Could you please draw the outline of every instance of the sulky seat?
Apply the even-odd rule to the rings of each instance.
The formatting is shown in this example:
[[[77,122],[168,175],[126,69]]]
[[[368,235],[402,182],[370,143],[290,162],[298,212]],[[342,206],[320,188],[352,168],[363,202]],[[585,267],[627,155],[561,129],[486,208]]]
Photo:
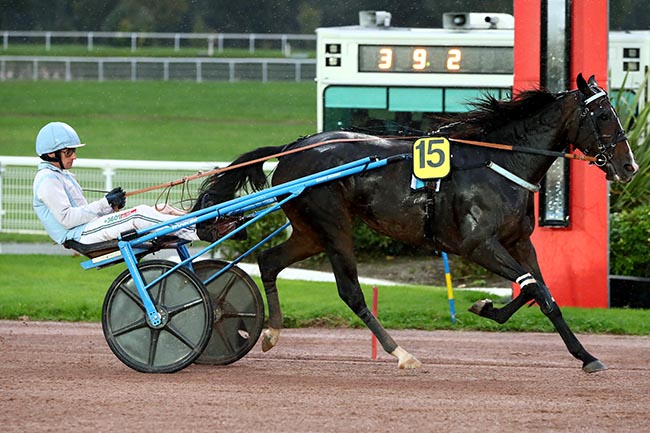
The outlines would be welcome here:
[[[89,258],[93,258],[114,252],[118,250],[118,240],[113,240],[100,242],[92,244],[84,244],[74,240],[68,240],[63,243],[64,248],[71,249]]]
[[[119,251],[118,240],[112,240],[89,244],[84,244],[74,240],[68,240],[62,244],[66,248],[74,250],[80,254],[92,259],[114,253]],[[135,257],[140,257],[164,249],[177,248],[180,243],[187,243],[185,241],[173,236],[165,236],[137,245],[138,252]]]

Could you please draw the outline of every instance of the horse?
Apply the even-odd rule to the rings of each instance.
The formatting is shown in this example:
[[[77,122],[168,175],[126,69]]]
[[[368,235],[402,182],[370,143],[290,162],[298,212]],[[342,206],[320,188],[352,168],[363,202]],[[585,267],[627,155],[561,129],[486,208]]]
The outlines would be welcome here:
[[[267,352],[278,343],[283,323],[276,280],[280,271],[294,263],[324,252],[331,263],[339,296],[375,335],[385,351],[397,358],[399,368],[420,368],[420,361],[396,343],[368,308],[359,284],[353,242],[353,224],[358,219],[376,232],[427,251],[443,251],[463,257],[519,285],[520,293],[500,309],[487,299],[477,301],[469,311],[502,324],[525,304],[536,303],[552,323],[572,355],[582,362],[583,371],[590,373],[607,369],[605,365],[585,349],[568,326],[542,277],[531,238],[535,226],[534,207],[534,186],[540,182],[556,157],[473,146],[452,141],[459,139],[505,144],[545,152],[567,150],[570,145],[595,158],[596,163],[610,181],[629,182],[638,169],[623,129],[606,93],[592,75],[587,82],[580,73],[577,78],[577,89],[554,94],[542,89],[525,91],[508,101],[500,101],[488,95],[477,100],[472,111],[446,116],[433,135],[451,139],[452,171],[441,180],[437,192],[429,188],[414,191],[410,186],[413,170],[411,163],[397,163],[307,189],[282,207],[293,228],[287,241],[258,253],[258,263],[268,306],[268,325],[262,334],[262,349]],[[388,157],[412,152],[413,138],[395,139],[347,131],[331,131],[304,137],[286,145],[262,147],[241,155],[231,165],[256,162],[231,171],[214,174],[203,182],[194,209],[198,210],[233,198],[242,187],[258,189],[265,188],[267,179],[258,160],[290,149],[308,149],[280,157],[271,184],[277,185],[367,156]],[[212,242],[215,238],[208,222],[198,228],[200,237]],[[489,169],[491,163],[501,166],[508,175]]]

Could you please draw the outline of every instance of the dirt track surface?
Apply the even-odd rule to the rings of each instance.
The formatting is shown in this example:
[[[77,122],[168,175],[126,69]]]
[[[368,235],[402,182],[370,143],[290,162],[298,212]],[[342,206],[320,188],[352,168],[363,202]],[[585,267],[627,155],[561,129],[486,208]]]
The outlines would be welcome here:
[[[7,432],[75,431],[80,432],[168,431],[177,432],[407,432],[609,432],[650,431],[650,337],[579,336],[584,345],[610,367],[609,371],[586,375],[555,334],[530,334],[459,332],[392,331],[397,341],[424,363],[421,371],[399,371],[395,359],[381,352],[377,361],[370,360],[370,336],[367,330],[300,329],[283,331],[278,347],[264,354],[257,345],[245,358],[229,366],[193,365],[178,373],[165,375],[142,374],[129,369],[110,352],[98,324],[0,321],[0,430]]]

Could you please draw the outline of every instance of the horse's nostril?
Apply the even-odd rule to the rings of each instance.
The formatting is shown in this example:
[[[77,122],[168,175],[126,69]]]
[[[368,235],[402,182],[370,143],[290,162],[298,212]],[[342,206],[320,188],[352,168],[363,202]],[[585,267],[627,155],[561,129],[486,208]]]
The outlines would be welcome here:
[[[636,168],[631,164],[625,164],[625,169],[629,172],[635,172],[636,170]]]

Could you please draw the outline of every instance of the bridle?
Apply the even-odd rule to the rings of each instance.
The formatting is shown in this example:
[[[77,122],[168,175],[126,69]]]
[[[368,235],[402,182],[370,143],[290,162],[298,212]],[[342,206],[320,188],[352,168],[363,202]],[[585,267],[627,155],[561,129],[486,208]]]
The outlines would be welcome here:
[[[596,88],[597,92],[585,99],[581,91],[576,91],[580,98],[579,104],[580,108],[580,115],[575,140],[572,142],[575,143],[581,131],[583,122],[586,119],[591,130],[597,139],[598,148],[595,156],[595,160],[594,164],[600,167],[605,166],[613,157],[613,155],[616,144],[627,139],[624,131],[617,118],[618,127],[614,135],[606,134],[602,134],[597,122],[594,118],[595,112],[590,109],[589,105],[599,100],[598,107],[602,110],[606,109],[602,104],[602,98],[607,99],[607,94],[603,89]],[[585,149],[581,149],[585,155],[589,155],[589,150]]]

